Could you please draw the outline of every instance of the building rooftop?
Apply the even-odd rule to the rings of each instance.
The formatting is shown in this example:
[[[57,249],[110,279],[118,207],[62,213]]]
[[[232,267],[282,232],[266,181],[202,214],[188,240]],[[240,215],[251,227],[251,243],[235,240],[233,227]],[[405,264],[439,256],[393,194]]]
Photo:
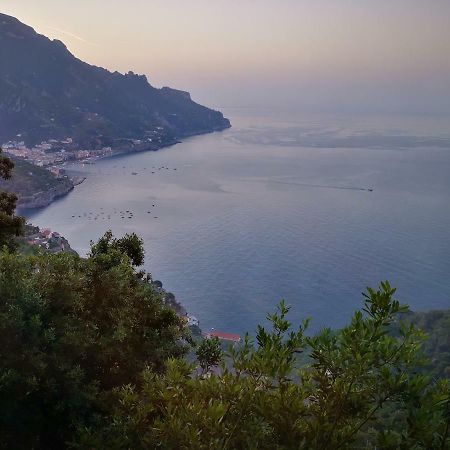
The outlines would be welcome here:
[[[218,339],[231,341],[234,342],[240,342],[241,340],[241,336],[237,334],[228,333],[217,331],[209,331],[205,333],[205,338],[210,338],[217,337]]]

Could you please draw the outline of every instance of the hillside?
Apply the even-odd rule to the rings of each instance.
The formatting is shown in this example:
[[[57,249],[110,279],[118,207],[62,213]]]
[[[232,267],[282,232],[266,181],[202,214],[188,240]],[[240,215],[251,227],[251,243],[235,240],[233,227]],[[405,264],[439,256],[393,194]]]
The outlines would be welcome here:
[[[15,139],[23,140],[29,146],[51,138],[60,139],[71,137],[81,146],[96,147],[122,145],[124,139],[143,139],[150,142],[156,132],[163,146],[165,140],[169,141],[186,136],[228,128],[231,124],[222,114],[193,102],[188,93],[166,87],[158,89],[151,86],[144,75],[137,75],[131,72],[125,75],[87,64],[73,56],[62,42],[49,39],[11,16],[0,13],[0,143]]]
[[[20,159],[14,159],[15,166],[11,180],[5,180],[0,177],[0,190],[17,193],[18,197],[18,206],[24,208],[41,207],[47,205],[56,198],[66,194],[73,189],[74,186],[71,180],[67,177],[56,178],[51,172],[47,170]]]
[[[424,343],[423,349],[425,354],[429,360],[429,365],[427,368],[435,374],[440,377],[450,378],[450,310],[434,310],[426,312],[416,312],[411,314],[410,320],[427,333],[427,338]]]

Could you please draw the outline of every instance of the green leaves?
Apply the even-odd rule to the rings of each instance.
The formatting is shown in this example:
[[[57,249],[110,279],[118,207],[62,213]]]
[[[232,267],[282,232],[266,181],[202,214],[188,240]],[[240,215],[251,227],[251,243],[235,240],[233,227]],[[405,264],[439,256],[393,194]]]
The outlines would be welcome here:
[[[216,337],[211,338],[206,338],[202,340],[196,351],[197,359],[202,370],[202,375],[207,375],[211,368],[218,365],[222,360],[223,356],[223,352],[221,348],[219,339]]]
[[[4,156],[1,147],[0,149],[0,177],[6,180],[10,179],[12,175],[12,171],[14,167],[14,163],[12,162],[10,158]]]
[[[394,320],[395,314],[408,312],[409,308],[405,305],[401,305],[398,301],[393,299],[396,289],[390,286],[389,282],[385,281],[380,283],[379,289],[375,290],[369,287],[367,289],[367,293],[363,293],[365,300],[365,305],[363,309],[371,318],[381,321],[383,325],[387,325]]]
[[[294,367],[295,355],[301,352],[305,341],[304,334],[309,322],[305,321],[296,332],[290,330],[292,325],[286,318],[290,308],[286,305],[284,301],[281,301],[277,308],[277,312],[266,317],[272,326],[272,330],[268,331],[259,324],[256,335],[257,349],[253,352],[248,364],[248,368],[249,372],[275,379],[280,383],[288,379],[292,374]],[[247,347],[246,352],[249,353],[249,348],[250,342],[245,342]]]
[[[106,264],[109,256],[110,264],[117,264],[124,256],[128,257],[133,266],[141,266],[144,261],[144,254],[143,241],[135,233],[127,234],[121,238],[117,239],[113,236],[112,232],[109,230],[96,243],[91,242],[91,249],[90,256]]]
[[[416,366],[422,360],[419,351],[423,334],[411,325],[402,327],[401,332],[393,333],[396,316],[407,310],[392,298],[396,291],[383,282],[377,290],[368,289],[363,310],[355,313],[349,325],[341,330],[324,330],[314,337],[306,337],[307,320],[295,332],[287,318],[289,307],[282,301],[274,314],[267,315],[271,327],[258,326],[255,343],[247,334],[242,345],[228,349],[219,375],[205,377],[195,376],[186,364],[179,361],[171,361],[165,375],[147,377],[132,409],[126,408],[115,412],[113,423],[126,422],[126,434],[138,449],[150,444],[164,448],[233,449],[237,448],[280,449],[403,448],[448,448],[448,383],[433,383],[430,378],[416,373]],[[218,348],[218,341],[204,341],[197,352],[200,364],[207,370]],[[308,355],[308,365],[299,357],[299,351]],[[116,428],[112,434],[116,440],[124,428]],[[111,443],[110,435],[102,441],[105,448]]]
[[[120,253],[117,246],[129,241],[125,239],[113,240],[119,244],[105,247],[87,260],[67,253],[27,256],[0,252],[0,407],[3,412],[0,418],[0,440],[15,448],[60,448],[72,437],[75,426],[88,427],[107,410],[108,401],[114,389],[127,385],[140,386],[142,371],[150,369],[155,372],[163,372],[167,358],[184,356],[186,350],[184,345],[185,325],[173,310],[164,306],[159,293],[155,292],[151,285],[139,279],[129,257]]]
[[[25,219],[19,216],[15,216],[14,213],[16,208],[17,198],[16,194],[0,191],[0,251],[5,245],[9,250],[13,250],[16,248],[16,244],[13,238],[22,234],[25,222]],[[2,151],[0,147],[0,178],[8,179],[11,178],[14,165],[10,159],[2,155]]]

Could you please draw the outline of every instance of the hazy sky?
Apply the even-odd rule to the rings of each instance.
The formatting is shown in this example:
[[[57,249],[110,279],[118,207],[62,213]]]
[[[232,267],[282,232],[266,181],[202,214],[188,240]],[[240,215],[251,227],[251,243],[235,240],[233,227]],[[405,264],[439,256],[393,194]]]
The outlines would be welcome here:
[[[107,0],[0,0],[0,11],[15,16],[48,37],[61,39],[75,55],[87,62],[123,72],[130,70],[147,75],[150,82],[156,86],[168,85],[190,91],[194,99],[214,107],[261,106],[311,110],[402,111],[431,113],[450,112],[450,0]]]

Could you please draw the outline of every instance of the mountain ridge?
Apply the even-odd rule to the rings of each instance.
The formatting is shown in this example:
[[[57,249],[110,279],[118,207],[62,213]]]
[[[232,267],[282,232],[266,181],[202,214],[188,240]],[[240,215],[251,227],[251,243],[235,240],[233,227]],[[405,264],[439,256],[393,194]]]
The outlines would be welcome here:
[[[138,75],[130,71],[126,75],[86,63],[74,56],[61,40],[51,40],[13,17],[0,13],[0,107],[0,143],[15,139],[23,140],[27,145],[34,145],[48,139],[62,139],[70,137],[80,146],[99,148],[103,146],[118,146],[125,139],[137,139],[155,143],[155,139],[163,146],[168,142],[191,135],[223,130],[231,126],[229,121],[219,112],[195,103],[187,92],[167,87],[159,89],[152,86],[145,75]]]

